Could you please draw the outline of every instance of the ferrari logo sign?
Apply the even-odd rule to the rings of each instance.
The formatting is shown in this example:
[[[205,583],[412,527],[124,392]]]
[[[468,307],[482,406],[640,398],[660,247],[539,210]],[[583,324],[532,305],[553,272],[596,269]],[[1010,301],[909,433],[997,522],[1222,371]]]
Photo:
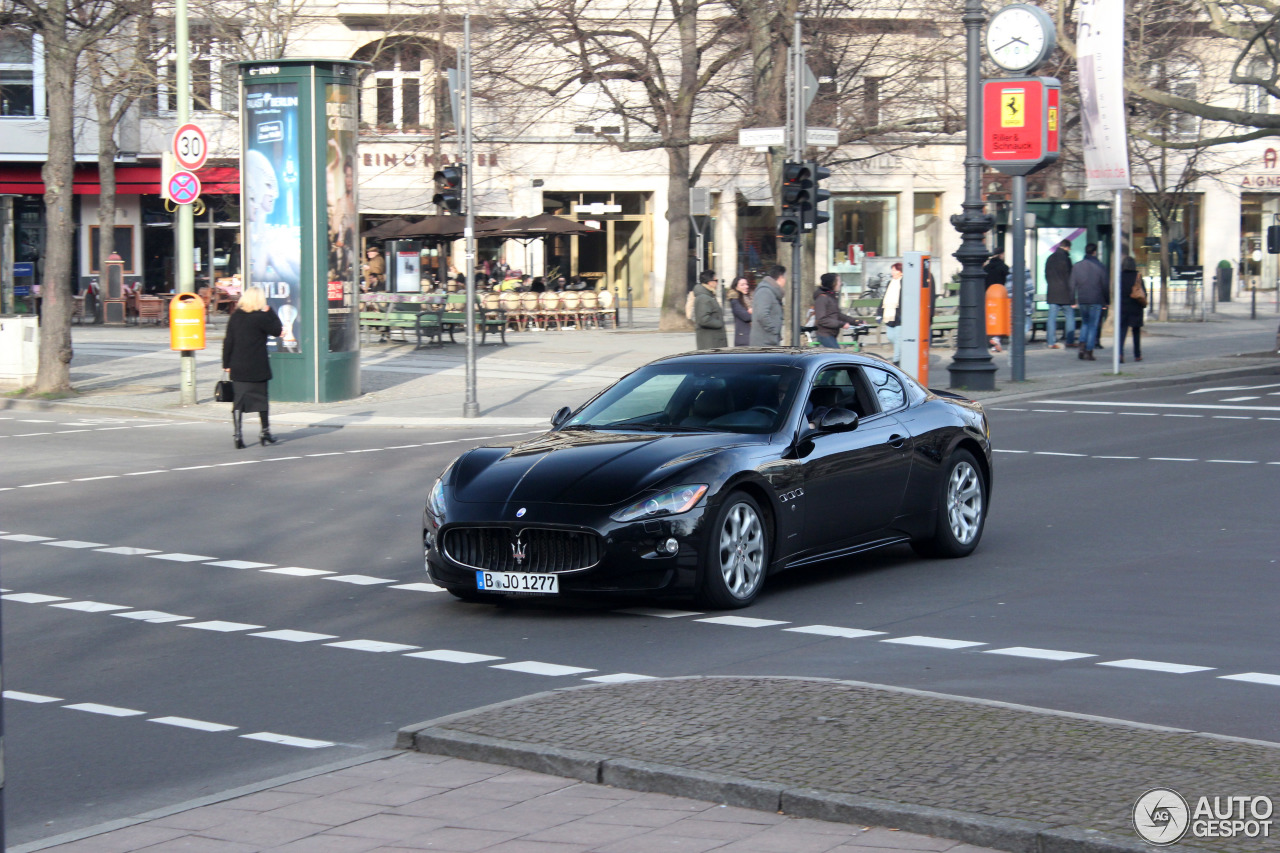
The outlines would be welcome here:
[[[1026,77],[989,80],[983,82],[982,133],[983,162],[1011,175],[1027,175],[1055,162],[1058,156],[1058,104],[1059,82],[1054,78]]]
[[[1006,128],[1013,127],[1024,127],[1026,120],[1026,111],[1025,106],[1026,98],[1024,89],[1005,89],[1001,103],[1001,126]]]

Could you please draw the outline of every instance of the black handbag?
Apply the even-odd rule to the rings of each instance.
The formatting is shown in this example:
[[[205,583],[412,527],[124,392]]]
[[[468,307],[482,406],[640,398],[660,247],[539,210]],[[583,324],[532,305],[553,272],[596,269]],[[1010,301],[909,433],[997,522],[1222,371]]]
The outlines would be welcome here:
[[[234,394],[233,383],[229,380],[218,380],[215,385],[213,394],[214,402],[234,402]]]

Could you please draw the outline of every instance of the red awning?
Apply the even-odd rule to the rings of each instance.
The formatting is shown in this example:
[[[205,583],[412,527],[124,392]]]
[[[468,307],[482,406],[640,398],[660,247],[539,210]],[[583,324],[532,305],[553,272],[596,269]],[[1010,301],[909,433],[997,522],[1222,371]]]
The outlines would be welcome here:
[[[26,195],[43,195],[45,190],[41,175],[41,165],[32,163],[11,164],[0,164],[0,193],[12,193]],[[116,166],[117,193],[124,195],[160,195],[161,170],[159,166],[123,166]],[[238,167],[208,167],[196,173],[202,183],[202,194],[238,194],[240,190]],[[97,166],[81,164],[76,166],[73,182],[73,193],[79,195],[98,195],[100,191]]]

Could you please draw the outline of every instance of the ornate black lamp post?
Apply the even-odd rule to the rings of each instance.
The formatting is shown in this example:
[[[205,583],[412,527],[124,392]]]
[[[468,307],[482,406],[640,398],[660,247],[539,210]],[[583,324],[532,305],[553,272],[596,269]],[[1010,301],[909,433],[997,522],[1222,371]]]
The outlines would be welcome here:
[[[983,266],[988,257],[984,236],[993,226],[993,218],[985,212],[981,194],[982,169],[981,144],[981,30],[986,20],[980,0],[965,0],[964,22],[966,30],[966,120],[965,199],[962,205],[963,213],[952,217],[951,223],[962,235],[962,247],[953,255],[962,263],[957,348],[949,369],[952,389],[995,390],[996,366],[988,353],[985,329],[985,276]]]

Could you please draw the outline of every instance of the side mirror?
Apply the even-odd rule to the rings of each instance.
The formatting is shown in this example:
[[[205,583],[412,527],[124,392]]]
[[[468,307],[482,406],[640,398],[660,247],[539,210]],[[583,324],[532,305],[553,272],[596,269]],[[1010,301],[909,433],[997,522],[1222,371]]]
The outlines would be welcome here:
[[[857,428],[859,421],[858,415],[853,411],[842,408],[831,408],[826,411],[817,425],[818,431],[826,433],[839,433],[852,431]]]
[[[553,428],[558,428],[568,421],[572,414],[572,410],[568,407],[561,407],[554,415],[551,420],[551,424]]]

